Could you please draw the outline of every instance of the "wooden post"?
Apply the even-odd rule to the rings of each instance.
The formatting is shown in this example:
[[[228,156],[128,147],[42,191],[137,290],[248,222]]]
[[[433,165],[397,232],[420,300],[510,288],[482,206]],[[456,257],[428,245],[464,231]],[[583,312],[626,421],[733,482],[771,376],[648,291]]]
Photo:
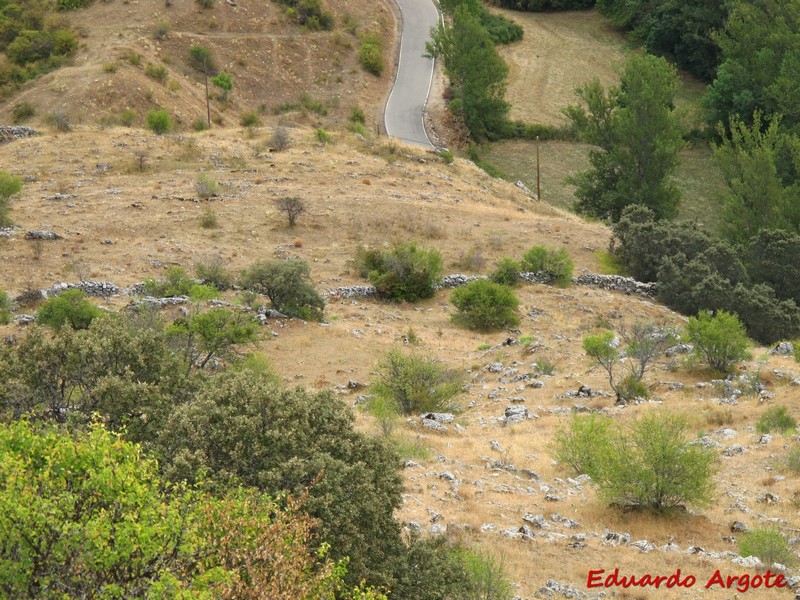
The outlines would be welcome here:
[[[208,77],[207,58],[204,57],[203,67],[205,79],[205,90],[207,106],[207,123],[209,130],[211,127],[210,104],[209,90],[208,87]]]
[[[536,138],[536,155],[537,177],[537,200],[541,200],[540,175],[540,162],[539,139],[539,135]]]

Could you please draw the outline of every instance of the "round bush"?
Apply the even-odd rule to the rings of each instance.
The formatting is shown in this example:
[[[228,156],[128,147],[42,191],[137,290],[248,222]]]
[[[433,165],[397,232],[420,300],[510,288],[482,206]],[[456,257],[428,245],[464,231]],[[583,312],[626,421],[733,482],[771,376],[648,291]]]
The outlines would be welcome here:
[[[556,283],[560,285],[568,285],[571,281],[574,264],[568,252],[562,248],[557,249],[538,246],[534,246],[525,253],[520,264],[522,271],[544,273],[551,275]]]
[[[413,302],[422,299],[433,297],[436,285],[443,271],[441,254],[435,250],[418,249],[414,243],[396,245],[393,249],[373,250],[362,249],[356,259],[359,272],[367,275],[381,297],[392,300]]]
[[[714,315],[708,311],[702,311],[695,317],[690,317],[687,328],[689,338],[694,347],[695,355],[708,364],[711,368],[721,372],[730,372],[735,365],[749,357],[749,341],[744,328],[737,315],[723,311],[719,311]]]
[[[483,280],[476,280],[463,287],[454,290],[451,296],[451,301],[459,311],[451,316],[454,322],[479,331],[488,331],[510,327],[514,327],[519,324],[519,317],[517,313],[519,302],[512,290],[506,286]]]
[[[153,110],[148,112],[147,117],[147,125],[150,130],[159,135],[169,132],[173,127],[172,120],[168,112],[164,110]]]
[[[518,284],[520,280],[519,275],[520,269],[521,271],[520,265],[515,259],[505,257],[500,260],[495,270],[489,277],[492,282],[499,284],[513,287]]]
[[[58,330],[68,323],[73,329],[87,329],[94,319],[102,314],[101,310],[85,297],[84,292],[78,289],[70,289],[44,302],[38,312],[37,317],[38,322]]]

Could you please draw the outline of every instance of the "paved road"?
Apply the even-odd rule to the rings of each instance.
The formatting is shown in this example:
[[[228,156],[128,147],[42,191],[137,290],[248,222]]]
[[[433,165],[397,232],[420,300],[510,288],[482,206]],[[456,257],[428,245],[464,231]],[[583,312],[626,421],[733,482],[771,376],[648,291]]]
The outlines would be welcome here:
[[[433,147],[424,127],[423,114],[433,75],[434,60],[422,57],[425,52],[425,42],[429,40],[430,29],[438,24],[439,13],[431,0],[395,0],[400,8],[402,19],[400,56],[397,74],[394,85],[385,109],[385,126],[388,135],[412,143],[428,147]]]

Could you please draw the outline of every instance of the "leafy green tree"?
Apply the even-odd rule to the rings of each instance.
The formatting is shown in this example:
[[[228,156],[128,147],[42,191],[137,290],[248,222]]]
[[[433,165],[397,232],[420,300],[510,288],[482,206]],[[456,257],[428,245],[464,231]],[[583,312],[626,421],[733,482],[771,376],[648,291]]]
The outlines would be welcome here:
[[[612,420],[608,417],[595,414],[581,415],[574,413],[567,428],[559,427],[554,437],[552,448],[552,452],[556,461],[571,468],[575,475],[586,474],[593,478],[598,477],[602,467],[612,449]]]
[[[453,290],[450,300],[458,311],[450,316],[453,322],[479,331],[489,331],[506,328],[512,328],[519,324],[519,316],[517,312],[519,303],[513,291],[507,286],[480,279],[471,282],[464,286]]]
[[[326,557],[328,546],[323,545],[316,554],[311,551],[313,520],[298,511],[299,501],[290,499],[284,508],[265,495],[239,489],[230,490],[222,498],[214,498],[181,485],[163,487],[155,461],[142,457],[140,448],[97,426],[74,438],[53,428],[37,430],[24,421],[0,427],[0,573],[0,594],[10,598],[102,597],[179,598],[313,598],[333,600],[334,596],[362,600],[386,598],[368,589],[346,590],[342,584],[346,563],[334,563]]]
[[[774,290],[777,297],[784,300],[792,299],[795,303],[800,303],[800,235],[793,233],[771,229],[762,229],[755,237],[750,240],[746,257],[748,271],[750,278],[753,282],[766,284]]]
[[[332,545],[331,555],[336,560],[349,556],[347,581],[353,585],[365,578],[369,584],[382,585],[391,582],[395,559],[404,552],[393,510],[400,505],[402,486],[398,456],[382,441],[365,436],[353,430],[353,413],[329,392],[310,393],[300,389],[282,388],[269,374],[244,369],[225,372],[211,379],[191,403],[180,404],[165,422],[155,448],[165,475],[171,481],[205,482],[214,489],[224,490],[236,483],[271,493],[283,490],[299,494],[310,487],[303,511],[321,521],[315,532]]]
[[[658,219],[675,217],[680,194],[669,178],[678,162],[678,153],[683,146],[681,122],[672,102],[678,82],[675,69],[663,59],[648,55],[633,55],[625,62],[620,85],[604,90],[597,79],[579,89],[577,93],[587,106],[570,106],[565,111],[577,133],[585,141],[596,146],[590,153],[589,159],[592,168],[572,178],[578,200],[576,208],[579,212],[616,222],[620,219],[623,209],[630,204],[642,204],[652,209]]]
[[[499,261],[495,270],[489,277],[490,281],[511,287],[518,285],[521,280],[519,275],[522,270],[520,263],[514,259],[506,257]]]
[[[690,317],[687,327],[687,332],[689,339],[694,346],[694,353],[712,368],[723,373],[730,372],[735,365],[749,357],[749,341],[743,326],[736,315],[723,311],[718,311],[715,315],[708,311],[702,311],[695,317]]]
[[[687,504],[706,506],[712,499],[717,458],[713,450],[693,443],[685,419],[672,415],[651,414],[638,420],[614,439],[612,451],[605,454],[598,472],[592,476],[604,498],[616,506],[665,512]]]
[[[216,68],[212,53],[207,47],[198,44],[190,47],[189,52],[189,58],[192,67],[199,71],[209,74],[214,72]]]
[[[220,73],[213,77],[211,79],[212,84],[221,90],[221,97],[223,100],[227,100],[229,94],[233,87],[232,75],[222,70]]]
[[[463,377],[435,360],[415,354],[407,354],[397,350],[389,352],[376,368],[376,378],[371,387],[374,394],[390,400],[395,406],[397,411],[404,415],[430,411],[451,411],[457,408],[452,399],[461,392],[463,385]]]
[[[22,180],[18,177],[12,175],[5,171],[0,171],[0,227],[7,227],[13,225],[8,216],[10,199],[21,191],[23,186]]]
[[[779,169],[782,156],[793,142],[788,135],[780,130],[779,119],[774,118],[768,123],[763,123],[761,115],[758,111],[752,116],[752,125],[748,125],[737,117],[732,117],[727,133],[721,127],[722,143],[715,147],[714,153],[730,191],[726,203],[724,217],[726,225],[725,233],[729,240],[744,245],[764,228],[797,232],[800,222],[800,182],[787,181]]]
[[[183,340],[188,368],[195,366],[199,369],[204,369],[212,358],[226,358],[234,354],[234,346],[254,342],[258,339],[258,325],[250,315],[223,308],[213,308],[213,309],[188,316],[172,323],[168,329],[168,334],[179,337]]]
[[[766,565],[777,563],[789,566],[794,565],[797,561],[796,555],[789,546],[785,537],[781,532],[773,528],[759,528],[746,533],[739,542],[740,555],[745,557],[750,556],[758,557]]]
[[[445,71],[453,87],[455,99],[450,105],[451,109],[462,117],[474,140],[495,139],[499,137],[507,123],[508,103],[504,100],[508,67],[497,52],[490,35],[481,23],[480,17],[468,3],[457,6],[452,14],[452,26],[442,23],[431,32],[431,41],[426,44],[428,55],[442,58]]]
[[[289,316],[293,316],[305,319],[320,319],[325,305],[324,300],[314,288],[310,279],[310,268],[305,261],[295,259],[286,261],[265,261],[253,264],[241,274],[240,283],[243,288],[263,294],[269,298],[273,308]]]
[[[94,319],[104,314],[96,305],[87,299],[85,294],[81,289],[73,288],[64,291],[44,302],[37,313],[37,321],[58,330],[67,324],[74,329],[86,329]]]

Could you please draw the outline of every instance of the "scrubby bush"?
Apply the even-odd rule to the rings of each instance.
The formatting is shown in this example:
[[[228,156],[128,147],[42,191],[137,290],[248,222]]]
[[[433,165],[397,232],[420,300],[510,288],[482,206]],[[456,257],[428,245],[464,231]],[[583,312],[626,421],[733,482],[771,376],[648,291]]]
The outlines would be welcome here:
[[[574,414],[571,419],[568,428],[559,427],[555,434],[552,449],[555,460],[571,468],[576,475],[586,474],[593,478],[599,475],[608,455],[612,450],[612,433],[611,428],[612,422],[610,418],[593,414],[585,415]]]
[[[399,301],[403,300],[411,302],[433,297],[436,285],[443,272],[442,255],[436,250],[419,249],[414,243],[398,244],[390,249],[386,248],[378,250],[361,248],[358,252],[355,261],[357,270],[361,276],[367,277],[377,289],[379,295],[384,298]]]
[[[223,291],[231,288],[233,284],[233,276],[225,268],[222,258],[218,256],[207,261],[197,263],[195,267],[195,271],[198,278],[205,284],[210,285],[219,290]]]
[[[157,65],[153,63],[148,63],[145,67],[144,71],[147,76],[160,82],[161,83],[165,83],[168,78],[168,72],[166,68],[162,65]]]
[[[57,0],[56,6],[58,10],[73,10],[83,8],[90,4],[95,0]]]
[[[36,111],[33,106],[29,102],[23,101],[15,104],[12,109],[12,119],[15,124],[18,124],[24,122],[34,116]]]
[[[538,246],[534,246],[525,253],[520,263],[521,270],[525,272],[531,272],[544,273],[550,275],[558,285],[567,285],[571,282],[574,264],[568,252],[562,248],[557,249]]]
[[[92,321],[104,313],[97,306],[87,299],[85,293],[78,289],[68,289],[44,302],[37,313],[37,322],[49,326],[56,330],[61,329],[64,325],[68,325],[75,329],[87,329]]]
[[[11,302],[8,295],[5,291],[0,290],[0,324],[8,324],[10,321],[10,316]]]
[[[23,184],[22,179],[12,175],[5,171],[0,171],[0,227],[7,227],[12,225],[9,215],[11,197],[17,194],[22,190]]]
[[[512,287],[518,285],[521,280],[519,276],[521,269],[519,261],[507,257],[500,260],[494,272],[490,274],[489,278],[492,282]]]
[[[213,229],[218,227],[218,218],[216,212],[210,208],[206,208],[200,218],[200,222],[201,226],[206,229]]]
[[[286,150],[288,147],[290,142],[288,129],[284,127],[276,127],[272,136],[268,142],[269,147],[276,152],[280,152]]]
[[[206,199],[217,196],[219,193],[219,186],[216,180],[215,180],[205,173],[200,173],[198,175],[195,187],[197,193],[200,198]]]
[[[376,378],[371,387],[373,393],[390,401],[398,412],[405,415],[431,411],[445,411],[452,412],[458,408],[452,399],[462,390],[463,376],[432,359],[415,354],[407,354],[397,350],[389,352],[376,369]]]
[[[788,433],[794,431],[797,427],[797,422],[789,414],[786,406],[773,406],[764,411],[756,424],[756,430],[760,433],[768,433],[775,431],[782,433]]]
[[[173,125],[172,118],[166,110],[152,110],[147,113],[146,119],[148,128],[155,133],[159,135],[167,133],[172,129]]]
[[[328,131],[323,128],[317,128],[314,132],[315,139],[319,142],[324,146],[332,142],[332,136]]]
[[[708,311],[702,311],[695,317],[690,317],[687,327],[688,340],[694,345],[694,352],[697,357],[706,363],[713,369],[725,373],[730,372],[736,365],[750,356],[748,349],[750,344],[743,326],[736,315],[721,310],[714,315]]]
[[[261,121],[256,113],[252,111],[245,111],[240,117],[240,125],[243,127],[256,127],[261,125]]]
[[[213,85],[221,90],[220,97],[223,100],[227,100],[228,95],[233,88],[232,76],[228,73],[223,71],[210,79]]]
[[[296,223],[297,218],[306,211],[304,204],[300,197],[284,197],[275,202],[279,211],[285,213],[287,217],[289,227],[294,227]]]
[[[382,51],[382,45],[380,39],[373,35],[368,35],[363,38],[361,46],[359,50],[359,60],[363,68],[368,72],[377,76],[381,75],[385,67]]]
[[[182,267],[175,265],[168,268],[163,278],[157,280],[153,279],[144,280],[143,289],[144,293],[152,296],[159,297],[181,296],[188,295],[191,288],[195,282],[190,278]]]
[[[210,73],[216,71],[215,63],[211,51],[206,47],[198,44],[190,47],[189,52],[190,65],[197,70],[203,72]]]
[[[301,260],[289,260],[287,261],[265,261],[252,265],[242,273],[240,281],[241,287],[267,296],[272,304],[272,308],[287,315],[307,319],[321,319],[325,303],[323,299],[313,286],[310,279],[310,270],[308,264]]]
[[[455,323],[480,331],[488,331],[514,327],[519,324],[519,317],[517,312],[519,301],[509,287],[481,279],[471,282],[465,286],[455,289],[451,295],[451,302],[459,311],[450,316]]]
[[[625,509],[647,509],[662,513],[688,504],[701,506],[709,503],[712,498],[717,457],[713,450],[693,443],[685,419],[673,415],[651,414],[634,422],[625,430],[621,430],[612,434],[610,452],[607,446],[601,448],[603,454],[593,455],[590,461],[592,473],[588,473],[598,487],[601,495],[612,505]]]
[[[740,555],[744,557],[755,556],[768,566],[777,563],[790,566],[796,562],[796,558],[782,533],[775,529],[769,528],[760,528],[745,534],[739,542]]]

